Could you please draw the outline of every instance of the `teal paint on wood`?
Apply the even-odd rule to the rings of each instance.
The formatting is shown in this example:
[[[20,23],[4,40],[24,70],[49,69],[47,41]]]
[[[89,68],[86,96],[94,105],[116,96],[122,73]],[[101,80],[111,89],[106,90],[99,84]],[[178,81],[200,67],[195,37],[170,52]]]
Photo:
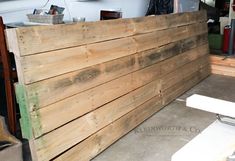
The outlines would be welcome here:
[[[28,108],[26,94],[25,90],[23,85],[16,84],[15,86],[17,102],[19,103],[21,117],[20,122],[23,138],[29,139],[33,138],[32,126],[31,121],[30,114]]]

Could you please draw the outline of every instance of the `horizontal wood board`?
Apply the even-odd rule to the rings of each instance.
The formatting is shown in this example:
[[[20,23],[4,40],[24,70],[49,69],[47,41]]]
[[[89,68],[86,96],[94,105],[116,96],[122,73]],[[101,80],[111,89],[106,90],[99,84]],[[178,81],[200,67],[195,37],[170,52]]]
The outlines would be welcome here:
[[[119,139],[141,123],[147,118],[148,118],[169,103],[189,89],[208,76],[210,72],[209,70],[209,66],[206,66],[199,71],[186,78],[177,85],[174,89],[174,94],[171,93],[173,91],[165,92],[164,97],[168,100],[167,104],[162,98],[156,97],[137,108],[131,112],[127,114],[113,123],[107,126],[89,137],[82,142],[76,145],[72,148],[53,160],[58,161],[62,161],[66,160],[75,161],[79,160],[82,161],[89,161],[111,145]]]
[[[71,96],[89,89],[96,86],[112,80],[127,74],[131,73],[149,66],[172,57],[191,50],[191,49],[198,48],[198,50],[206,50],[207,40],[207,35],[203,34],[195,37],[178,41],[175,43],[171,43],[156,49],[149,50],[132,55],[124,57],[93,66],[67,74],[56,77],[51,78],[46,80],[34,83],[26,86],[28,98],[31,100],[36,100],[31,98],[37,97],[37,101],[30,103],[30,112],[34,109],[38,109],[64,99]],[[191,57],[195,55],[187,54]]]
[[[125,114],[135,109],[139,102],[140,104],[149,99],[150,99],[158,94],[162,94],[163,104],[165,105],[172,101],[176,97],[180,95],[178,93],[182,93],[192,86],[188,87],[184,85],[185,81],[190,81],[192,73],[195,74],[192,76],[200,76],[200,71],[208,66],[208,56],[204,56],[192,62],[180,67],[177,71],[170,73],[170,78],[179,77],[174,79],[176,81],[169,81],[169,76],[167,75],[164,77],[160,78],[146,86],[121,97],[120,98],[105,105],[67,124],[35,140],[38,150],[38,155],[42,157],[46,157],[52,158],[74,145],[80,142],[97,131],[98,131],[116,120],[121,117]],[[197,83],[200,81],[196,80],[191,83]],[[177,91],[176,95],[171,91]],[[172,90],[172,86],[176,88],[175,90]],[[145,93],[141,93],[142,90],[145,90]],[[169,96],[164,97],[169,92]],[[181,86],[180,90],[177,86]],[[190,77],[190,79],[186,78]],[[56,139],[59,137],[60,139]],[[141,92],[138,94],[136,93]]]
[[[180,54],[171,59],[155,64],[149,67],[143,69],[124,76],[88,90],[78,94],[45,107],[41,109],[35,111],[35,110],[31,113],[33,122],[39,124],[36,120],[40,119],[40,124],[41,128],[34,131],[35,137],[37,137],[54,129],[93,110],[127,93],[148,83],[169,73],[173,71],[177,68],[193,61],[203,56],[207,55],[209,51],[207,47],[209,45],[207,44],[198,47],[182,54]],[[50,120],[55,117],[59,117],[61,120]],[[65,106],[68,104],[72,106],[69,107]],[[163,84],[164,83],[169,83],[164,80]],[[64,113],[68,113],[68,115],[64,115]],[[166,65],[170,63],[172,65]],[[173,78],[171,81],[175,81]],[[102,93],[99,91],[103,91]],[[135,80],[131,79],[134,78]]]
[[[215,74],[222,75],[226,76],[235,77],[235,58],[231,57],[232,58],[228,57],[222,56],[211,55],[210,57],[211,69],[212,73]]]
[[[205,29],[207,25],[206,23],[199,23],[197,24],[192,24],[192,25],[173,28],[163,30],[135,36],[92,44],[87,44],[89,45],[59,50],[19,58],[16,60],[20,62],[23,75],[23,80],[25,84],[28,84],[43,80],[60,75],[71,72],[91,66],[99,64],[126,56],[152,49],[155,49],[167,44],[191,37],[208,32]]]
[[[190,13],[185,13],[129,19],[123,19],[99,22],[92,22],[68,25],[61,25],[12,29],[6,31],[9,49],[15,53],[19,82],[16,86],[17,101],[20,105],[22,134],[24,138],[30,139],[34,160],[45,161],[53,159],[60,160],[74,160],[80,156],[82,161],[91,159],[149,117],[206,77],[210,74],[208,54],[209,50],[208,45],[206,15],[204,11]],[[111,136],[105,132],[116,128]],[[130,119],[129,125],[123,123]],[[83,147],[87,144],[90,149]],[[102,140],[96,140],[98,136]],[[97,141],[103,142],[97,145]]]
[[[89,22],[73,24],[46,26],[30,27],[11,29],[6,30],[8,42],[9,50],[20,56],[32,55],[36,53],[40,53],[50,51],[67,48],[109,40],[131,36],[146,33],[152,32],[158,30],[162,30],[174,27],[188,25],[193,23],[202,22],[206,22],[206,16],[205,11],[196,12],[182,13],[166,15],[157,16],[153,16],[138,18],[124,19],[104,21],[93,22]],[[29,45],[28,42],[32,42]]]

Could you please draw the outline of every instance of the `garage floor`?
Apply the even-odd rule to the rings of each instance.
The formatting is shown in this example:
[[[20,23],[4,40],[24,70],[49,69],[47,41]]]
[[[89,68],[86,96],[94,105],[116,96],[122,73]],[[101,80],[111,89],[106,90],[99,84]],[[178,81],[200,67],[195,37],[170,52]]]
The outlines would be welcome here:
[[[205,80],[170,104],[134,130],[121,139],[93,160],[94,161],[170,161],[173,154],[188,142],[192,139],[216,119],[215,114],[205,112],[188,108],[185,105],[185,101],[187,97],[193,94],[200,94],[213,97],[235,102],[235,78],[220,76],[216,75],[212,75]]]

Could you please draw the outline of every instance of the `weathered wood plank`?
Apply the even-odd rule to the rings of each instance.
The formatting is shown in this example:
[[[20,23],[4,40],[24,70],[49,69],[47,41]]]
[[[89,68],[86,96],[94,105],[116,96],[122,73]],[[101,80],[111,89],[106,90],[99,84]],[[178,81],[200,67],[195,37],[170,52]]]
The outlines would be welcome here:
[[[140,52],[151,49],[158,48],[164,45],[181,40],[205,33],[206,33],[207,23],[200,23],[198,24],[192,24],[192,25],[158,31],[141,35],[119,39],[103,42],[82,46],[60,50],[48,52],[40,54],[18,58],[20,62],[22,71],[23,79],[24,79],[22,83],[28,84],[60,75],[71,72],[91,66],[106,62],[112,60],[127,56]]]
[[[139,71],[133,73],[112,81],[78,94],[66,99],[47,106],[38,110],[34,109],[32,113],[32,122],[36,125],[32,126],[35,127],[34,132],[35,138],[54,129],[93,110],[112,100],[121,96],[145,84],[163,76],[170,72],[176,70],[172,68],[165,69],[166,65],[164,61],[163,63],[159,63]],[[177,68],[182,66],[198,58],[203,57],[203,60],[206,60],[203,55],[208,54],[206,47],[204,51],[200,49],[206,45],[203,45],[190,51],[183,54],[183,57],[190,57],[194,54],[193,59],[189,58],[187,59],[188,61],[181,62],[181,66],[179,64],[175,67]],[[192,67],[197,66],[197,62],[190,64],[183,70],[188,70]],[[171,59],[178,61],[182,58],[179,54],[177,59],[173,58],[165,61],[171,62]],[[54,118],[59,116],[60,120],[51,120],[51,118]],[[165,71],[163,74],[161,71],[162,67]],[[168,82],[167,80],[164,80],[164,84]],[[137,82],[132,80],[133,79],[139,80]],[[200,52],[197,52],[199,48]],[[103,91],[102,95],[100,91]],[[68,115],[64,115],[65,112]],[[188,73],[192,72],[190,70]],[[68,107],[67,105],[71,105]],[[154,72],[151,74],[149,73]],[[175,81],[174,79],[171,80]]]
[[[91,112],[84,116],[70,123],[35,140],[38,156],[42,160],[48,160],[52,158],[61,153],[72,146],[75,145],[89,136],[103,128],[119,118],[133,110],[148,100],[160,94],[160,85],[159,80],[157,80],[124,96],[119,98],[118,99],[107,104],[96,110]],[[62,139],[59,139],[61,135]]]
[[[179,83],[177,82],[182,82],[186,77],[193,73],[194,75],[195,73],[195,72],[199,71],[206,66],[208,66],[208,55],[207,55],[199,57],[196,61],[193,61],[183,66],[182,66],[176,70],[168,74],[162,78],[162,86],[161,90],[164,91],[173,86],[173,85]]]
[[[173,85],[169,88],[163,91],[162,90],[163,104],[166,105],[168,104],[177,98],[179,96],[184,93],[191,88],[197,84],[210,75],[210,70],[209,63],[208,65],[204,65],[200,70],[194,73],[193,73],[189,76],[183,78],[183,81],[178,82]]]
[[[32,113],[32,119],[33,119],[32,123],[34,123],[33,127],[35,127],[34,132],[34,138],[41,136],[41,135],[50,131],[68,122],[93,110],[97,109],[97,108],[126,94],[159,78],[160,76],[160,68],[159,64],[155,64],[155,65],[145,68],[144,69],[127,75],[96,87],[71,97],[56,103],[48,106]],[[60,119],[59,120],[50,118],[58,117],[59,115]],[[41,126],[37,126],[39,123]],[[63,114],[66,112],[66,115]]]
[[[190,51],[186,52],[188,54],[181,54],[175,57],[172,57],[172,58],[161,63],[161,73],[169,73],[169,71],[173,71],[177,68],[183,65],[196,59],[201,56],[208,54],[209,54],[209,49],[208,44],[205,44]],[[209,61],[208,59],[205,60]]]
[[[235,77],[235,67],[226,66],[216,65],[212,64],[211,66],[211,70],[213,74],[223,75],[226,76]]]
[[[210,57],[210,61],[212,65],[218,65],[231,67],[235,67],[235,58],[231,58],[223,56],[219,56],[211,55]]]
[[[63,160],[75,161],[79,160],[80,161],[88,161],[93,158],[107,148],[116,141],[141,123],[162,108],[161,102],[161,98],[157,97],[154,97],[134,110],[127,114],[108,126],[102,129],[74,147],[55,159],[55,161],[65,161]]]
[[[84,23],[68,25],[49,26],[8,30],[9,49],[15,52],[16,61],[20,84],[17,89],[20,94],[18,98],[22,115],[21,121],[24,137],[30,139],[34,157],[38,160],[49,160],[63,154],[67,155],[75,147],[88,143],[91,150],[96,148],[96,142],[86,142],[90,137],[104,135],[104,139],[108,139],[107,143],[100,144],[99,149],[94,153],[81,146],[85,151],[81,150],[81,157],[89,159],[100,152],[145,119],[154,111],[146,109],[146,114],[139,110],[139,115],[145,115],[138,120],[138,115],[133,117],[129,114],[146,105],[153,100],[151,107],[157,104],[159,109],[171,101],[208,75],[209,71],[207,59],[208,47],[206,36],[207,28],[205,12],[196,12],[173,15],[156,16],[143,18],[114,20],[110,21]],[[112,136],[100,132],[113,126],[114,124],[117,129],[124,127],[123,131]],[[133,119],[130,126],[120,125],[128,114]],[[116,125],[117,120],[122,120]]]
[[[38,109],[58,101],[94,87],[122,76],[141,69],[163,60],[180,54],[188,51],[188,53],[189,54],[183,54],[180,59],[178,64],[186,63],[196,58],[200,55],[206,54],[208,49],[207,44],[205,39],[207,39],[206,35],[199,35],[201,36],[188,39],[164,46],[159,49],[155,49],[142,52],[133,55],[110,61],[105,63],[90,67],[71,73],[53,78],[31,84],[26,86],[28,98],[33,101],[30,104],[30,112],[34,109]],[[171,69],[167,70],[173,70],[176,65],[176,62],[173,62],[179,57],[177,56],[170,64],[165,66],[168,61],[163,65],[164,72],[168,72],[164,68],[170,65]],[[195,49],[191,51],[188,50],[195,48]]]
[[[226,57],[222,56],[218,56],[212,55],[210,57],[210,61],[211,65],[212,73],[215,74],[227,76],[235,77],[235,59],[233,58]]]
[[[146,17],[142,18],[128,19],[123,19],[106,21],[90,22],[67,25],[43,26],[12,29],[6,30],[8,37],[9,50],[13,52],[19,56],[23,56],[49,51],[72,47],[98,42],[124,37],[135,35],[141,33],[146,33],[158,30],[190,24],[198,22],[206,22],[206,14],[203,10],[199,12],[174,14],[169,15],[155,16]],[[15,41],[17,44],[16,46]]]
[[[66,160],[75,161],[79,160],[84,161],[88,161],[96,156],[112,144],[144,120],[144,119],[149,117],[160,109],[165,105],[167,104],[163,103],[162,105],[162,97],[156,99],[155,101],[156,98],[151,99],[152,103],[158,103],[157,108],[152,107],[149,105],[144,106],[146,105],[145,104],[129,113],[113,123],[103,129],[92,135],[82,142],[78,144],[55,159],[53,160],[57,161],[61,161]],[[188,88],[191,87],[197,83],[207,75],[209,73],[205,70],[201,70],[202,75],[201,76],[199,80],[198,73],[199,72],[196,72],[190,75],[191,79],[193,77],[198,78],[193,80],[196,80],[192,82],[190,81],[186,81],[187,79],[181,81],[177,89],[181,89],[176,92],[175,94],[175,98],[176,97],[182,94]],[[166,96],[166,97],[170,97],[169,101],[173,101],[172,96],[168,92]],[[142,121],[138,121],[140,118]],[[184,87],[186,85],[187,88]],[[148,114],[147,116],[144,114]]]
[[[152,93],[149,97],[156,95],[161,89],[161,83],[159,83],[159,79],[149,84],[148,90],[142,91],[138,94],[134,93],[144,88],[140,88],[110,103],[103,106],[96,110],[91,112],[84,116],[59,128],[56,130],[44,135],[36,140],[36,145],[38,149],[38,156],[43,157],[47,157],[44,159],[52,158],[78,143],[94,133],[127,113],[132,110],[135,109],[138,103],[138,100],[146,101],[148,98],[144,98],[145,94]],[[199,68],[205,61],[205,56],[194,61],[185,65],[177,72],[183,73],[182,76],[184,78],[191,75],[191,72],[188,72],[188,69],[194,69],[195,71],[200,70]],[[132,101],[129,96],[133,97],[137,95]],[[60,139],[58,139],[59,136],[64,136]],[[176,82],[172,82],[173,85]],[[133,103],[129,103],[130,100]],[[47,124],[45,126],[49,123],[46,120]],[[135,79],[139,78],[133,77]],[[162,83],[164,80],[162,78]],[[155,86],[157,88],[152,88]]]

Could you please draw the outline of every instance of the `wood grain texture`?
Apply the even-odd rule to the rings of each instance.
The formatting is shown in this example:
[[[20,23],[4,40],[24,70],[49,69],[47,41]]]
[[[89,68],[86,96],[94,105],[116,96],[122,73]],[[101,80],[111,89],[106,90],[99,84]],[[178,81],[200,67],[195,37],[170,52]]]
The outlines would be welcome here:
[[[210,56],[211,70],[213,74],[223,75],[226,76],[235,77],[235,60],[234,58],[230,58],[222,56],[218,56],[212,55]]]
[[[183,78],[183,79],[184,80],[174,84],[174,85],[167,89],[163,91],[162,92],[163,101],[163,105],[166,105],[170,103],[174,100],[179,96],[186,92],[186,91],[190,89],[194,86],[196,85],[204,79],[208,77],[211,73],[210,69],[209,64],[207,65],[205,64],[200,70],[188,76]]]
[[[56,161],[62,161],[66,160],[75,161],[79,160],[80,161],[88,161],[90,160],[97,155],[107,148],[112,144],[118,140],[118,139],[126,134],[145,120],[158,111],[162,108],[161,102],[161,98],[157,96],[148,101],[136,108],[136,109],[125,115],[116,121],[107,126],[91,136],[82,142],[76,145],[71,149],[66,152],[60,156],[54,159]]]
[[[227,66],[215,65],[211,65],[211,70],[213,74],[223,75],[226,76],[235,77],[235,68],[233,67]]]
[[[41,160],[47,160],[52,158],[61,153],[67,149],[83,140],[97,131],[108,125],[134,109],[148,100],[160,94],[160,85],[159,80],[157,80],[124,96],[103,106],[96,110],[91,112],[80,118],[70,123],[35,140],[37,148],[38,156]],[[40,143],[43,142],[43,144]]]
[[[132,91],[153,81],[160,78],[160,64],[155,64],[155,65],[145,68],[144,69],[127,75],[101,85],[64,100],[51,105],[38,111],[32,113],[32,119],[34,119],[33,123],[35,123],[34,136],[36,138],[56,128],[57,127],[66,123],[93,110],[94,110],[103,105],[124,95]],[[39,123],[35,120],[40,120],[41,127],[35,126]],[[54,121],[52,115],[57,117],[60,116],[59,120],[55,119]],[[63,115],[65,111],[68,115]]]
[[[130,73],[144,68],[174,56],[180,55],[180,54],[188,51],[188,56],[182,55],[180,61],[182,62],[186,62],[195,58],[198,54],[202,54],[207,53],[208,48],[207,46],[207,39],[206,35],[199,35],[201,36],[194,37],[166,45],[159,48],[154,49],[138,53],[137,54],[117,59],[94,66],[89,67],[81,70],[64,75],[31,84],[26,86],[27,92],[28,97],[30,102],[30,111],[41,108],[59,101],[94,87]],[[170,63],[172,71],[176,64],[173,59]],[[196,49],[197,54],[192,54]],[[191,49],[195,50],[189,51]],[[180,66],[180,62],[178,63]]]
[[[150,93],[149,98],[153,97],[162,90],[163,83],[167,80],[160,77],[160,84],[158,79],[149,85],[145,85],[146,89],[147,90],[143,91],[144,87],[136,90],[118,99],[95,110],[76,120],[65,125],[60,128],[45,135],[35,140],[38,150],[38,156],[44,160],[50,159],[61,153],[70,147],[75,145],[86,138],[114,121],[134,109],[139,105],[148,99],[144,97]],[[189,63],[185,65],[177,71],[174,75],[180,73],[183,80],[179,80],[180,83],[185,83],[184,78],[186,78],[192,74],[200,70],[200,67],[205,66],[205,64],[208,64],[208,60],[206,61],[207,56],[203,56],[205,57],[200,58]],[[171,80],[171,83],[168,82],[168,86],[174,86],[175,82]],[[134,92],[141,90],[138,94]],[[167,97],[163,99],[165,103],[165,100],[169,98]],[[140,100],[140,104],[138,104],[138,99]],[[181,92],[186,92],[183,87],[183,91]],[[129,98],[132,96],[133,100]],[[191,71],[187,70],[191,69]]]
[[[9,50],[14,52],[16,55],[21,56],[32,55],[32,54],[72,47],[93,43],[115,39],[125,37],[131,36],[142,33],[146,33],[154,31],[159,30],[200,22],[206,22],[206,15],[204,10],[199,12],[187,13],[181,14],[183,13],[176,14],[157,16],[152,16],[140,18],[128,19],[122,19],[105,21],[91,22],[81,23],[66,25],[43,26],[33,27],[27,27],[23,28],[11,29],[6,30],[8,37]],[[14,44],[15,40],[17,40],[17,45]]]
[[[92,44],[71,48],[53,51],[48,52],[19,58],[23,75],[24,82],[20,82],[23,83],[28,84],[43,80],[60,75],[71,72],[91,66],[106,62],[112,60],[127,56],[140,52],[151,49],[158,48],[166,44],[189,38],[194,36],[202,34],[208,32],[204,29],[208,26],[205,22],[196,24],[163,30],[135,36]]]
[[[182,66],[179,68],[168,74],[162,78],[162,86],[161,90],[164,91],[181,81],[192,73],[199,71],[206,66],[208,66],[208,55],[204,55],[195,60],[191,62],[186,64],[187,65]]]
[[[223,56],[210,55],[210,61],[212,65],[218,65],[231,67],[235,67],[235,58],[231,57],[231,58]]]
[[[35,137],[39,136],[65,124],[70,121],[79,117],[99,107],[108,102],[144,85],[145,84],[176,70],[176,69],[201,57],[206,61],[204,55],[208,54],[208,45],[202,45],[187,52],[181,54],[174,57],[148,67],[136,72],[127,75],[106,83],[86,91],[65,99],[47,106],[38,110],[35,110],[31,113],[33,122],[38,124],[37,120],[40,120],[40,130],[39,127],[35,125],[36,129],[34,131]],[[173,68],[166,64],[171,64],[173,59],[178,64]],[[184,70],[190,70],[187,72],[191,72],[189,67],[193,67],[197,65],[197,63],[191,63],[193,64]],[[54,120],[50,118],[60,117],[60,120]],[[176,81],[173,76],[172,81]],[[139,80],[136,82],[131,79]],[[152,74],[149,78],[149,76],[152,72]],[[64,115],[65,112],[68,115]],[[172,76],[170,74],[170,79]],[[99,91],[103,91],[102,93]],[[71,105],[68,107],[67,105]],[[167,82],[166,80],[163,81]]]
[[[172,91],[166,92],[162,96],[154,98],[137,108],[131,112],[125,115],[113,123],[102,129],[96,133],[92,135],[83,141],[53,160],[57,161],[61,161],[66,160],[75,161],[79,160],[84,161],[89,161],[100,153],[120,138],[138,125],[142,122],[153,114],[159,110],[164,106],[170,102],[163,101],[166,100],[171,101],[196,84],[201,80],[208,76],[208,68],[205,67],[201,70],[193,73],[186,77],[181,80],[174,88],[175,92],[172,96]],[[192,81],[188,81],[188,78],[193,78]],[[150,104],[156,103],[155,107]],[[164,96],[166,98],[163,100]]]
[[[9,49],[15,52],[16,62],[19,78],[18,98],[22,115],[21,122],[24,138],[29,138],[34,160],[45,161],[53,159],[64,160],[89,160],[95,156],[157,111],[172,101],[178,96],[186,91],[206,77],[210,71],[208,63],[208,48],[206,16],[204,12],[185,13],[129,19],[123,19],[99,22],[93,22],[65,25],[22,28],[7,30]]]

